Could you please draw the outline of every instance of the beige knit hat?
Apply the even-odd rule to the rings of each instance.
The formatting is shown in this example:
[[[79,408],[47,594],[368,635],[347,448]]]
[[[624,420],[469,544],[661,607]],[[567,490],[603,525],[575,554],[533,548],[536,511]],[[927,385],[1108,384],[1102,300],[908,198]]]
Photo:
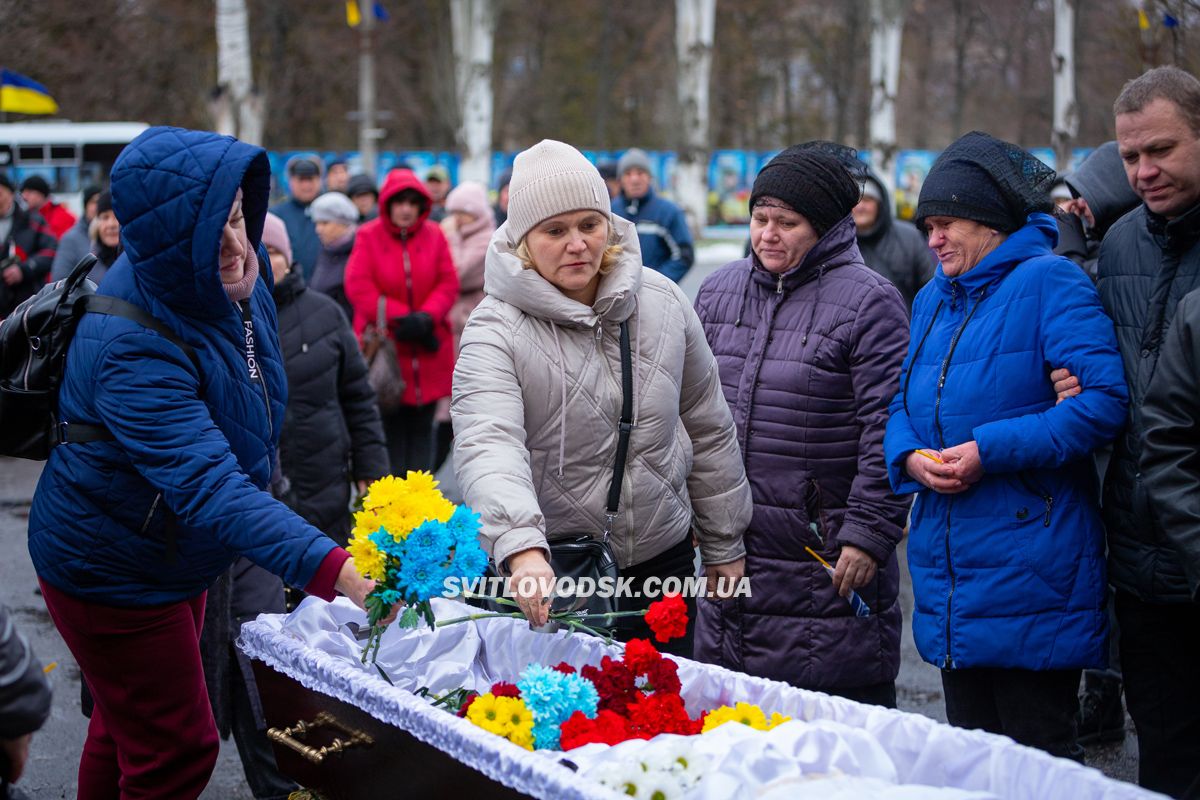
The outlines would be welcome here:
[[[611,205],[606,186],[596,167],[579,151],[568,144],[546,139],[518,154],[514,161],[509,189],[508,227],[511,240],[519,243],[531,228],[547,218],[570,211],[595,210],[605,215],[611,224]]]

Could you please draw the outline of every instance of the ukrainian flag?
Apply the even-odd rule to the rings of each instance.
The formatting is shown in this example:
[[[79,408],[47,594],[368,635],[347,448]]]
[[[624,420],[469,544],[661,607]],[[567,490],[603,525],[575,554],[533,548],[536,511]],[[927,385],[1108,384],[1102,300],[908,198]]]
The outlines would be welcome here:
[[[58,106],[45,87],[25,76],[0,67],[0,112],[31,114],[54,114],[58,112]]]

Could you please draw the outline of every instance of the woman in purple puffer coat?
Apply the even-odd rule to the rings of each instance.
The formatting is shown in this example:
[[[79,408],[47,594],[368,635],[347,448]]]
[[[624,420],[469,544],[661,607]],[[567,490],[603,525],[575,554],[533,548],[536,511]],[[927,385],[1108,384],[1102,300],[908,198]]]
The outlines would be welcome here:
[[[843,162],[847,150],[824,142],[790,147],[762,168],[750,198],[752,255],[715,271],[703,284],[695,304],[719,366],[724,393],[732,410],[754,501],[753,519],[745,538],[751,596],[722,601],[699,599],[696,659],[856,700],[894,707],[902,617],[897,600],[899,578],[895,549],[901,539],[908,503],[890,491],[882,446],[889,402],[897,390],[900,367],[908,345],[908,318],[903,299],[893,285],[862,263],[851,213],[861,189]],[[857,617],[847,598],[852,588],[870,608],[869,616]],[[808,546],[835,566],[833,578],[804,547]]]

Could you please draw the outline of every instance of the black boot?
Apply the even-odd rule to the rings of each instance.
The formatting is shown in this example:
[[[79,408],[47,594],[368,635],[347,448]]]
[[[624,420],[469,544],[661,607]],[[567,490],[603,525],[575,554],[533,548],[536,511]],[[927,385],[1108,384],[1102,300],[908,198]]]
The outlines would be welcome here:
[[[1089,670],[1085,672],[1084,689],[1080,702],[1078,725],[1078,742],[1083,745],[1122,741],[1125,736],[1125,713],[1121,698],[1122,682],[1120,676],[1105,672]]]

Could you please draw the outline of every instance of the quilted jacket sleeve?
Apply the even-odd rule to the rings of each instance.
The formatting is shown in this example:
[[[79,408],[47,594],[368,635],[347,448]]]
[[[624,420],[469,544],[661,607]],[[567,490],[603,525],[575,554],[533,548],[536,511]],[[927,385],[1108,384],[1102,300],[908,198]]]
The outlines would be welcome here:
[[[1162,529],[1175,546],[1185,571],[1194,601],[1200,598],[1200,491],[1196,491],[1200,483],[1200,393],[1197,388],[1200,365],[1200,292],[1193,292],[1180,301],[1173,323],[1166,336],[1160,358],[1142,409],[1145,428],[1145,441],[1141,462],[1146,485]]]
[[[494,559],[503,575],[507,573],[505,559],[519,551],[539,547],[549,556],[545,533],[545,521],[537,499],[526,441],[524,401],[511,348],[513,337],[509,324],[487,301],[476,309],[462,336],[460,351],[454,370],[451,412],[455,434],[453,444],[456,476],[467,505],[482,516],[482,543]]]
[[[680,398],[680,415],[693,447],[693,468],[687,479],[688,490],[695,516],[694,523],[703,563],[713,565],[731,562],[745,556],[743,533],[750,524],[753,508],[753,501],[736,436],[734,422],[722,390],[717,363],[706,338],[700,319],[678,287],[672,284],[671,288],[685,318],[686,347]]]
[[[888,404],[896,395],[900,366],[907,348],[907,312],[899,292],[892,285],[879,285],[867,296],[860,306],[853,327],[850,355],[850,375],[854,393],[859,433],[858,450],[858,468],[847,499],[847,512],[838,534],[839,543],[860,547],[882,564],[889,558],[902,537],[903,519],[907,504],[890,492],[883,442],[888,418]]]
[[[884,457],[890,483],[894,492],[898,494],[910,494],[922,491],[925,487],[910,476],[905,469],[905,462],[912,451],[926,447],[927,443],[921,440],[914,429],[904,405],[904,387],[910,378],[914,344],[910,330],[909,348],[900,369],[897,391],[888,408],[888,418],[883,443]]]
[[[1040,283],[1040,324],[1043,357],[1048,369],[1066,368],[1079,379],[1085,391],[1043,411],[980,425],[973,431],[986,472],[1009,472],[1032,468],[1053,468],[1090,455],[1094,449],[1113,440],[1126,418],[1128,394],[1112,321],[1104,312],[1097,292],[1085,274],[1069,261],[1057,257],[1039,264],[1031,272]]]
[[[212,420],[208,407],[200,398],[198,378],[191,363],[180,349],[159,335],[147,335],[140,329],[110,337],[97,355],[94,408],[141,475],[163,493],[166,504],[186,526],[211,533],[228,548],[243,555],[295,587],[308,586],[325,557],[337,547],[334,542],[256,486],[240,468],[224,435]]]

